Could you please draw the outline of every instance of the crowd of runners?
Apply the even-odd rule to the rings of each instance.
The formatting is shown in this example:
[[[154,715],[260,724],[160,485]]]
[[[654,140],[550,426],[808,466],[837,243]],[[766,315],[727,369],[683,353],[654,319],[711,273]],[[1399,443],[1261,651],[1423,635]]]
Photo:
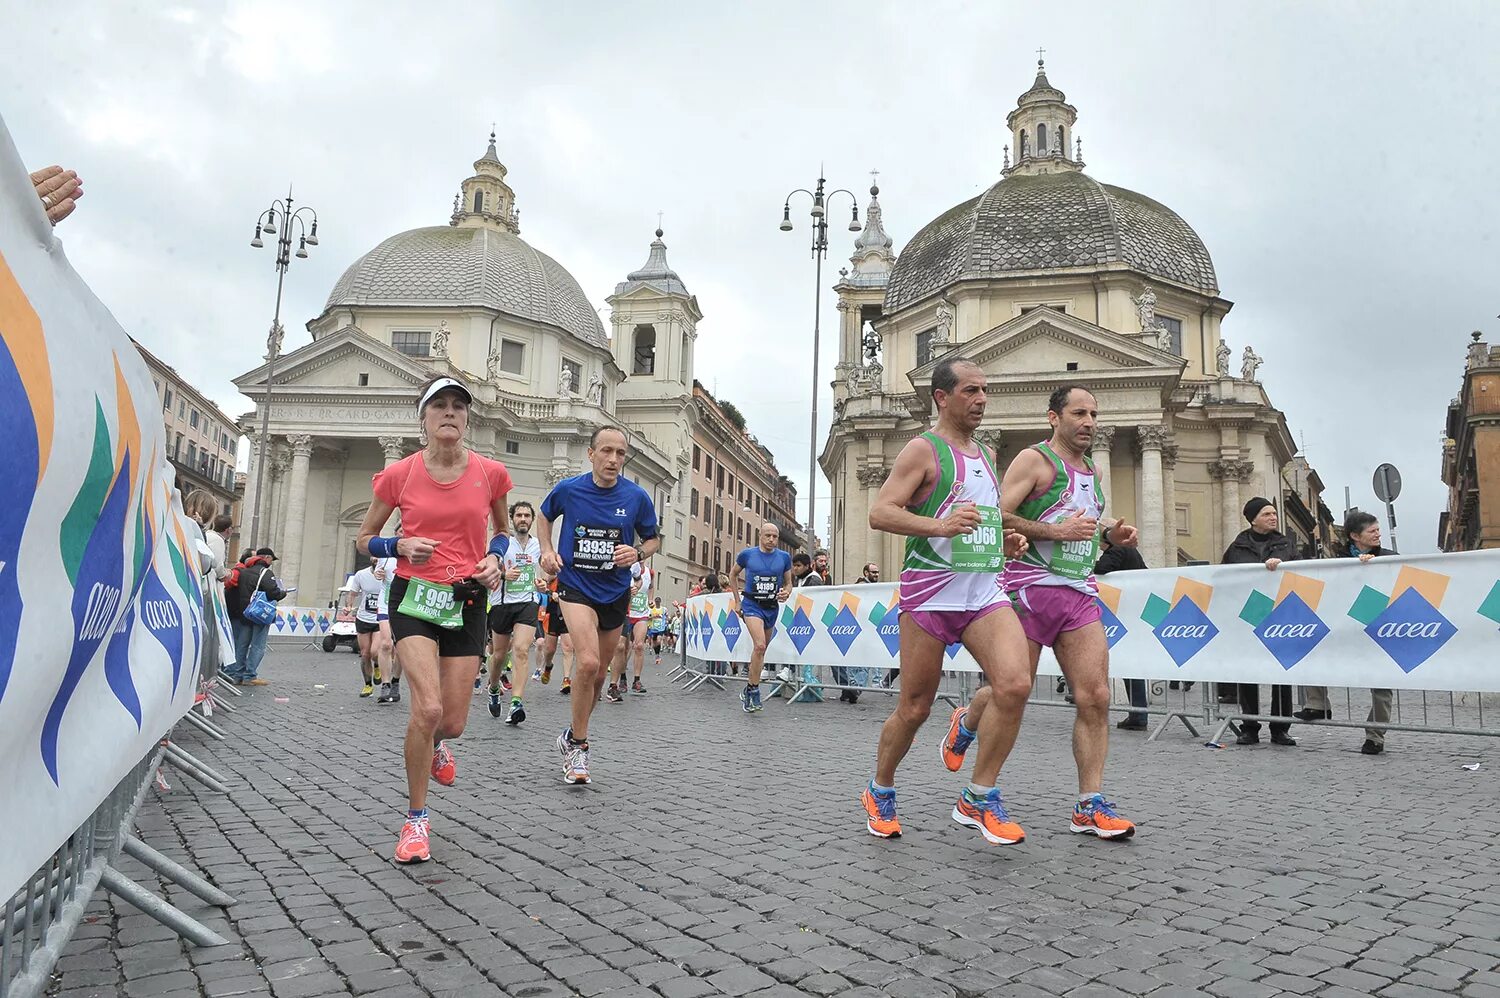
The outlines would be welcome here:
[[[430,859],[429,781],[453,785],[459,764],[447,742],[464,732],[473,695],[488,694],[489,715],[515,727],[525,722],[528,680],[550,686],[559,650],[563,658],[559,693],[570,698],[570,719],[554,740],[565,783],[590,783],[590,721],[597,703],[645,695],[644,660],[672,647],[674,607],[664,600],[649,559],[660,549],[657,514],[647,491],[623,475],[629,439],[619,427],[600,426],[589,441],[589,471],[558,482],[539,504],[509,500],[513,482],[505,466],[465,446],[472,395],[458,379],[438,376],[425,386],[416,409],[424,448],[374,475],[373,498],[356,542],[372,563],[352,576],[363,696],[399,703],[404,679],[409,713],[404,745],[409,807],[394,853],[400,863]],[[938,422],[903,448],[870,513],[870,527],[907,537],[900,586],[900,701],[880,733],[875,772],[862,793],[867,830],[878,837],[899,836],[894,774],[932,708],[947,645],[961,641],[979,663],[987,682],[969,704],[953,712],[939,746],[942,762],[956,772],[974,749],[973,779],[959,792],[951,817],[996,845],[1021,842],[1025,833],[1006,811],[997,779],[1018,732],[1042,646],[1053,648],[1078,704],[1073,741],[1079,792],[1069,828],[1107,838],[1128,837],[1135,829],[1101,793],[1108,731],[1108,658],[1092,573],[1102,535],[1117,545],[1135,545],[1135,528],[1103,518],[1104,504],[1087,454],[1097,416],[1095,398],[1081,386],[1060,389],[1049,402],[1052,439],[1022,452],[1001,475],[973,435],[984,415],[986,377],[975,363],[953,356],[938,365],[931,382]],[[779,608],[811,572],[780,547],[777,527],[764,523],[723,584],[752,644],[740,705],[748,714],[761,711],[760,679]],[[381,534],[397,513],[399,529]]]

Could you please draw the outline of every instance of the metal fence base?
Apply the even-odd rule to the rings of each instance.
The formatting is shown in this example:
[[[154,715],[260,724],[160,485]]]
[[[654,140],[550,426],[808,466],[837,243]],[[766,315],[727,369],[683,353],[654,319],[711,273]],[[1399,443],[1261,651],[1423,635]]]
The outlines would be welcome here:
[[[164,761],[170,763],[182,775],[198,783],[214,793],[229,795],[229,790],[227,786],[198,769],[194,766],[170,755],[164,756]]]
[[[102,870],[99,883],[102,887],[174,931],[180,936],[198,946],[215,946],[228,945],[229,941],[120,873],[114,867],[106,865]]]
[[[222,710],[231,714],[237,712],[238,708],[231,704],[223,697],[219,691],[215,689],[211,689],[207,694],[209,699],[213,701],[215,710]]]
[[[227,740],[227,734],[222,730],[194,711],[190,710],[184,714],[182,719],[204,733],[217,740]]]
[[[189,870],[147,845],[132,833],[122,840],[122,851],[165,878],[187,890],[207,903],[219,907],[228,907],[237,903],[237,899],[219,889],[197,874]]]
[[[222,672],[215,676],[215,682],[220,689],[238,698],[243,696],[242,691],[237,688]]]
[[[227,785],[230,781],[226,777],[180,747],[169,739],[164,739],[163,745],[170,760],[174,762],[179,761],[198,770],[219,783]]]
[[[1222,737],[1231,727],[1238,731],[1235,722],[1252,721],[1264,724],[1281,724],[1304,725],[1310,727],[1330,727],[1410,732],[1416,733],[1472,735],[1500,737],[1500,729],[1408,724],[1396,722],[1381,722],[1331,719],[1305,720],[1293,716],[1233,713],[1219,716],[1223,723],[1216,729],[1214,741],[1222,741]]]

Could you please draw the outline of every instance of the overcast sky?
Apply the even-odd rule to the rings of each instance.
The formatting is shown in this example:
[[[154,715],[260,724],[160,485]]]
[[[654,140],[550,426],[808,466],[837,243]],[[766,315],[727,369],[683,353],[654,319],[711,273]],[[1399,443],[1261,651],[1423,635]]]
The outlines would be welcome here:
[[[190,6],[77,3],[62,17],[44,5],[8,5],[0,24],[11,44],[0,68],[1,114],[32,168],[59,161],[84,175],[87,197],[61,231],[70,259],[130,332],[236,417],[251,407],[230,381],[259,362],[275,296],[272,251],[248,247],[254,217],[288,186],[319,211],[321,246],[289,272],[283,318],[293,350],[344,268],[390,233],[443,222],[494,121],[528,241],[569,268],[599,308],[617,280],[642,264],[661,209],[671,261],[702,306],[696,377],[736,405],[805,494],[813,278],[803,211],[796,234],[776,230],[786,191],[813,185],[821,162],[832,186],[864,191],[878,166],[886,226],[899,249],[922,224],[998,180],[1007,113],[1033,78],[1037,46],[1045,46],[1049,78],[1077,108],[1089,174],[1167,203],[1196,229],[1212,253],[1223,295],[1236,304],[1223,329],[1236,357],[1247,342],[1266,359],[1259,375],[1327,485],[1326,504],[1340,516],[1346,483],[1355,505],[1375,509],[1370,474],[1387,459],[1404,473],[1399,535],[1404,552],[1433,550],[1445,491],[1438,477],[1445,406],[1458,389],[1470,329],[1497,342],[1495,157],[1500,150],[1500,6],[1488,3],[1065,4],[1054,12],[1000,2],[682,5],[639,0],[633,4],[444,4],[235,2]],[[833,295],[823,294],[823,382],[837,359]],[[835,229],[827,285],[850,253],[853,235]],[[832,402],[824,388],[820,444]]]

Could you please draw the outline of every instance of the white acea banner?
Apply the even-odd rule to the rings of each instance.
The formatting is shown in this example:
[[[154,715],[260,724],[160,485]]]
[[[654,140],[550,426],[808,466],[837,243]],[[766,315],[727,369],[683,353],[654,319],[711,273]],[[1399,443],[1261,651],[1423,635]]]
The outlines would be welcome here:
[[[193,702],[204,623],[198,582],[199,558],[173,487],[160,404],[148,369],[125,333],[70,266],[0,118],[0,808],[10,831],[0,852],[0,902],[12,895],[84,821]]]
[[[1450,554],[1289,562],[1272,571],[1259,564],[1117,572],[1100,581],[1098,602],[1110,650],[1110,673],[1125,678],[1500,692],[1500,550]],[[766,661],[784,664],[896,667],[902,622],[895,583],[797,589],[779,609]],[[748,662],[752,645],[741,620],[729,611],[728,594],[689,598],[683,624],[687,654],[703,660]],[[946,648],[945,670],[979,671],[970,653],[957,643]],[[1057,662],[1045,651],[1038,671],[1056,675]]]

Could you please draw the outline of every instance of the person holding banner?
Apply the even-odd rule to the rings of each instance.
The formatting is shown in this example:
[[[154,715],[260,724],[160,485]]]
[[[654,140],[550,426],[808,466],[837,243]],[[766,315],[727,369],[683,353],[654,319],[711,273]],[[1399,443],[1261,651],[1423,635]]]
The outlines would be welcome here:
[[[504,465],[468,450],[464,442],[473,395],[455,377],[437,376],[424,385],[416,408],[426,446],[373,476],[373,499],[357,535],[357,549],[374,557],[396,557],[396,567],[389,598],[389,622],[410,695],[410,713],[404,744],[409,809],[394,854],[398,864],[430,860],[427,796],[429,777],[448,787],[456,780],[456,761],[443,740],[461,735],[466,723],[473,680],[478,671],[485,640],[485,590],[498,586],[503,578],[499,559],[486,551],[491,519],[503,531],[511,478]],[[403,537],[379,537],[381,528],[397,509],[401,510]]]
[[[564,761],[564,782],[576,786],[590,783],[588,726],[625,624],[631,598],[631,566],[644,562],[661,547],[655,508],[647,491],[621,474],[629,451],[625,431],[615,426],[601,426],[594,431],[587,452],[592,471],[560,481],[542,502],[539,533],[543,572],[558,578],[557,598],[573,641],[579,695],[571,698],[571,725],[563,729],[555,743]],[[554,525],[560,517],[566,524],[554,543]]]
[[[1274,504],[1268,498],[1252,497],[1241,510],[1250,526],[1231,542],[1222,559],[1222,564],[1250,564],[1263,563],[1267,570],[1274,571],[1284,562],[1298,560],[1300,555],[1293,540],[1280,532],[1278,514]],[[1251,715],[1260,713],[1260,684],[1238,683],[1238,704],[1241,711]],[[1287,684],[1274,684],[1272,688],[1271,715],[1291,716],[1291,687]],[[1297,743],[1290,733],[1290,722],[1273,722],[1269,724],[1271,744],[1294,748]],[[1241,721],[1236,743],[1240,745],[1257,744],[1259,740],[1260,722]]]
[[[1139,539],[1136,529],[1120,520],[1100,521],[1105,506],[1088,453],[1098,416],[1095,396],[1082,386],[1066,385],[1051,393],[1047,415],[1054,432],[1050,440],[1023,450],[1010,464],[1002,484],[1004,524],[1025,536],[1032,543],[1005,567],[1004,584],[1018,608],[1029,651],[1029,680],[1034,679],[1042,647],[1051,647],[1072,691],[1076,708],[1072,743],[1078,778],[1078,795],[1071,817],[1069,831],[1108,839],[1132,837],[1136,828],[1101,793],[1109,730],[1108,642],[1101,622],[1094,568],[1100,556],[1101,526],[1113,546],[1134,547]],[[981,689],[967,708],[955,711],[941,750],[948,769],[959,769],[966,746],[995,705],[996,692]],[[1005,734],[1013,743],[1021,714],[1005,717]]]
[[[932,398],[938,412],[937,426],[909,442],[900,452],[869,513],[870,528],[907,536],[899,590],[901,687],[899,704],[881,729],[875,775],[861,795],[871,836],[898,837],[902,830],[896,813],[895,772],[929,713],[940,681],[945,647],[960,641],[978,662],[994,695],[994,705],[967,735],[982,734],[972,783],[962,791],[951,816],[995,845],[1022,842],[1026,834],[1008,815],[996,783],[1001,765],[1014,742],[1031,683],[1025,656],[1024,636],[1000,579],[1008,546],[1018,552],[1022,541],[1002,531],[1000,480],[988,456],[972,436],[984,417],[987,384],[984,371],[970,359],[951,354],[939,361],[932,374]]]
[[[1339,556],[1357,559],[1364,564],[1379,556],[1391,556],[1396,553],[1381,546],[1382,536],[1379,521],[1372,513],[1354,509],[1346,517],[1344,528],[1347,544]],[[1306,706],[1293,714],[1301,720],[1332,719],[1327,686],[1305,686]],[[1387,723],[1391,719],[1393,691],[1387,688],[1372,688],[1370,692],[1372,704],[1366,720],[1370,723]],[[1367,755],[1381,754],[1384,750],[1385,732],[1384,728],[1367,728],[1360,752]]]
[[[759,685],[770,633],[774,628],[779,606],[789,596],[792,578],[792,560],[790,555],[779,547],[779,527],[766,521],[759,527],[757,547],[743,549],[737,556],[729,579],[732,611],[741,617],[752,642],[752,653],[747,668],[747,684],[741,692],[742,710],[748,714],[762,710]]]

